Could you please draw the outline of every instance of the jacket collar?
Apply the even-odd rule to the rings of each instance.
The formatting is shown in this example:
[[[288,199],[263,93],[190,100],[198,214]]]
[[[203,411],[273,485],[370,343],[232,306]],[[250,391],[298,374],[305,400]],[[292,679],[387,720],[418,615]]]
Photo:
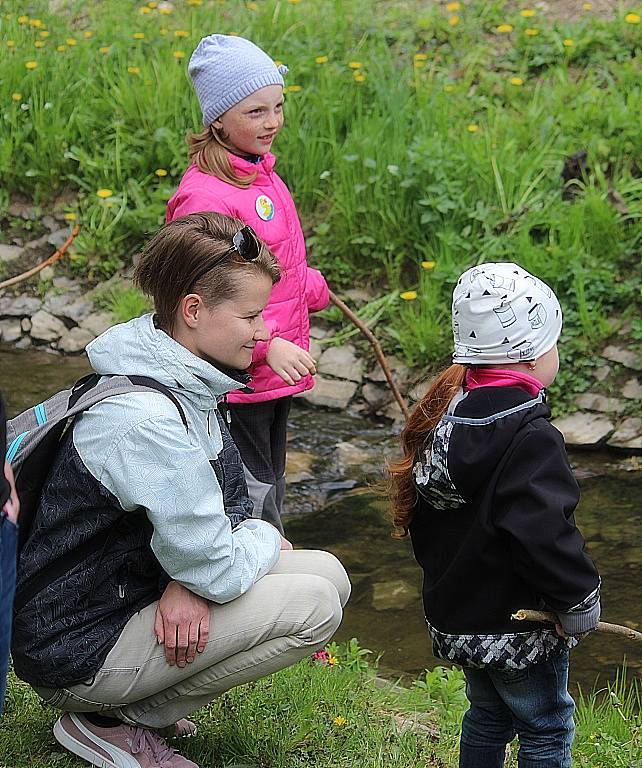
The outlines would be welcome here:
[[[255,172],[266,175],[272,172],[276,162],[275,156],[269,152],[262,156],[259,162],[253,162],[228,152],[228,157],[233,168],[245,175],[248,175]]]

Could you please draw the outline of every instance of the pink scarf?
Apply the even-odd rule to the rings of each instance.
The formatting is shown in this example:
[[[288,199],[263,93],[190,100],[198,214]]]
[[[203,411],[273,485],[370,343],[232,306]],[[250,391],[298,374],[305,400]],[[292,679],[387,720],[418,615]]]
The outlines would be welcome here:
[[[465,391],[487,386],[516,386],[521,388],[533,396],[537,396],[539,392],[543,389],[542,383],[536,378],[525,373],[512,370],[507,370],[494,367],[470,367],[466,372],[464,387]]]

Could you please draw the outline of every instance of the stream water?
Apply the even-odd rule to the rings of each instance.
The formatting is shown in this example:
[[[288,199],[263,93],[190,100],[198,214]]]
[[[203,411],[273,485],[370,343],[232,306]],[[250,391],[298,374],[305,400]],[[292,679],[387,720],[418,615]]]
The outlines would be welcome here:
[[[295,402],[289,426],[289,475],[286,534],[299,547],[325,548],[337,554],[348,570],[354,587],[337,639],[359,638],[361,645],[381,654],[380,667],[385,673],[413,678],[425,668],[441,663],[432,656],[420,605],[421,573],[413,558],[409,542],[391,540],[386,501],[377,495],[369,482],[376,479],[384,457],[394,450],[395,441],[387,427],[343,414],[309,410]],[[582,500],[575,515],[603,579],[603,615],[606,620],[642,628],[642,473],[637,463],[612,454],[576,453],[570,457],[582,488]],[[10,413],[17,413],[69,384],[89,371],[85,357],[57,357],[41,351],[0,348],[0,391],[6,396]],[[584,639],[572,657],[572,678],[584,691],[613,680],[625,659],[629,676],[642,675],[642,646],[625,640],[595,634]]]

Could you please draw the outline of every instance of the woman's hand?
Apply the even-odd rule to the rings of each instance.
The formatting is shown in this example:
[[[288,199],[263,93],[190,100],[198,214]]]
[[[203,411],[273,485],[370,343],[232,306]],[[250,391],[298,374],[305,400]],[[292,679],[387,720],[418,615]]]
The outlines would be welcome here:
[[[5,460],[4,469],[4,474],[10,486],[10,496],[5,503],[2,509],[12,523],[16,524],[18,520],[20,505],[16,490],[14,477],[12,468],[9,462]]]
[[[204,651],[209,635],[209,602],[173,580],[169,583],[159,601],[156,612],[154,630],[159,643],[165,645],[166,662],[171,666],[185,667],[186,664],[194,661],[196,653]]]
[[[267,352],[266,361],[270,368],[288,384],[293,385],[300,381],[303,376],[316,373],[316,362],[307,351],[295,344],[279,337],[272,339]]]

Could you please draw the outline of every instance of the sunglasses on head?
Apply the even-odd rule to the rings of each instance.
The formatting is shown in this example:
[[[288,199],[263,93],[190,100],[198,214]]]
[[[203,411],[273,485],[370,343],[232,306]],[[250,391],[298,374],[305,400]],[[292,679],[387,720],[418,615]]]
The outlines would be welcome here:
[[[228,250],[205,267],[195,276],[191,283],[192,287],[198,283],[202,278],[206,274],[224,261],[229,256],[237,252],[245,262],[251,262],[255,260],[259,257],[261,247],[256,234],[250,226],[246,225],[232,236],[232,245]]]

